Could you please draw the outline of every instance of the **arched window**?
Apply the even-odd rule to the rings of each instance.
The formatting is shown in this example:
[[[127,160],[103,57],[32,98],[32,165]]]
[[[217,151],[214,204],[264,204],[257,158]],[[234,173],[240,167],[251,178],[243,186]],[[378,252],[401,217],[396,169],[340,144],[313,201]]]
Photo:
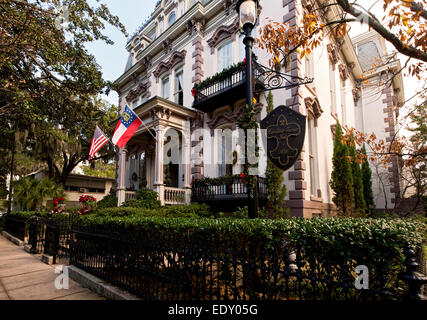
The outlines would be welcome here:
[[[169,17],[168,22],[168,27],[172,25],[176,20],[176,15],[174,11]]]

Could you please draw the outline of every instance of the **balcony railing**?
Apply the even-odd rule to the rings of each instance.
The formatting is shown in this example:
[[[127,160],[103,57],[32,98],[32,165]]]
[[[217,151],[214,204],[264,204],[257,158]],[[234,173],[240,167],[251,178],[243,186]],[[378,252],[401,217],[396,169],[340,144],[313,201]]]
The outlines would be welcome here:
[[[248,195],[247,194],[247,187],[242,178],[234,178],[231,182],[218,185],[209,185],[197,186],[192,188],[192,202],[218,202],[230,200],[243,205],[246,203]],[[267,199],[267,186],[264,178],[258,177],[258,196],[262,203]],[[230,206],[227,203],[226,207]]]
[[[211,77],[201,83],[193,89],[194,101],[193,107],[204,112],[209,112],[222,105],[232,103],[245,97],[246,83],[246,72],[244,63],[240,63]],[[254,70],[255,80],[257,77],[258,71],[254,63]]]
[[[186,202],[186,190],[184,189],[177,188],[165,187],[164,192],[164,200],[165,204],[174,205],[185,204]]]

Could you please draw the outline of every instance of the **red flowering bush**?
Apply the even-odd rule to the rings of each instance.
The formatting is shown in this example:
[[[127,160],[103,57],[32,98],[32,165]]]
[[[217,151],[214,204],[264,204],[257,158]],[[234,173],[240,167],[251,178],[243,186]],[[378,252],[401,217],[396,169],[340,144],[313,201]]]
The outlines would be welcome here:
[[[63,205],[65,200],[63,197],[58,197],[60,198],[55,199],[51,202],[53,206],[53,209],[51,211],[52,214],[61,214],[63,211],[61,207],[62,203]]]
[[[191,91],[193,98],[197,93],[197,89],[192,89]]]
[[[79,202],[82,203],[83,207],[77,212],[81,215],[85,215],[90,213],[91,211],[96,209],[96,203],[97,199],[92,196],[88,195],[81,195],[79,199]]]

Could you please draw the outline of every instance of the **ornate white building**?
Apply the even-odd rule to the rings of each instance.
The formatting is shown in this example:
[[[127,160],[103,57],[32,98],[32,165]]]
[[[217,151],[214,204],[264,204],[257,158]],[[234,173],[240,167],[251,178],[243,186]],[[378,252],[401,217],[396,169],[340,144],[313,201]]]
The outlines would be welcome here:
[[[242,173],[241,154],[238,144],[236,120],[245,101],[245,76],[241,65],[229,67],[244,60],[243,35],[240,34],[234,0],[161,0],[151,16],[129,40],[126,48],[130,53],[124,74],[116,81],[119,89],[119,104],[122,111],[126,104],[133,108],[144,123],[118,156],[118,164],[116,185],[119,203],[133,197],[138,188],[145,186],[158,191],[160,200],[166,205],[191,201],[191,180],[206,177],[216,177]],[[332,169],[333,131],[337,120],[344,126],[366,132],[375,132],[379,138],[392,139],[397,115],[394,106],[404,101],[402,76],[394,77],[389,87],[380,89],[375,85],[364,88],[361,79],[368,76],[370,84],[389,79],[391,70],[400,70],[400,62],[386,52],[385,42],[371,31],[352,40],[347,36],[337,40],[329,38],[309,56],[301,60],[295,53],[281,72],[300,77],[314,77],[314,83],[290,89],[273,90],[275,106],[285,105],[307,116],[307,128],[303,150],[296,164],[284,174],[288,192],[286,203],[293,216],[327,216],[333,214],[332,193],[329,183]],[[296,25],[305,9],[311,11],[317,2],[305,0],[261,0],[259,24],[252,34],[265,23],[266,17]],[[378,208],[392,207],[399,194],[398,162],[386,169],[376,168],[383,177],[381,182],[373,175],[375,200]],[[244,194],[241,184],[237,183],[232,186],[212,186],[192,197],[200,201],[218,201],[222,211],[227,211],[227,205]],[[178,133],[180,163],[164,166],[165,146],[174,136],[169,134],[171,128]],[[266,93],[257,97],[257,107],[261,109],[258,121],[266,116]],[[234,139],[230,141],[215,134],[215,129],[232,129]],[[268,55],[258,49],[254,49],[259,64],[268,65]],[[326,19],[333,19],[338,13],[335,6],[321,12]],[[226,150],[233,150],[231,160],[224,164]],[[266,158],[260,160],[261,177],[265,168]],[[191,90],[195,84],[200,84],[197,92]],[[229,72],[219,74],[223,69]]]

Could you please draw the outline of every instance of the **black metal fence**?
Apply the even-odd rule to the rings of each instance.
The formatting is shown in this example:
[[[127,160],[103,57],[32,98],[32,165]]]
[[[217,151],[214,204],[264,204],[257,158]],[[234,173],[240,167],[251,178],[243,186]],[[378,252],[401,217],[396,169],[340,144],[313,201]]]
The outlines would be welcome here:
[[[87,227],[82,225],[72,224],[73,239],[70,243],[70,263],[142,298],[156,300],[246,300],[251,299],[286,300],[329,300],[376,300],[381,299],[401,300],[419,293],[422,282],[413,281],[423,277],[407,266],[415,264],[413,251],[405,248],[407,273],[403,264],[386,267],[385,261],[380,261],[375,265],[369,265],[369,289],[362,289],[355,287],[356,266],[363,265],[363,261],[344,260],[340,261],[326,261],[313,256],[302,247],[294,247],[285,242],[273,248],[265,248],[261,243],[248,243],[243,247],[233,242],[222,241],[213,235],[211,239],[200,239],[172,234],[160,234],[156,232],[136,232],[124,233],[121,229]]]
[[[247,187],[242,178],[234,178],[231,182],[227,184],[217,185],[208,185],[193,187],[192,190],[192,201],[197,202],[230,200],[247,199]],[[258,192],[260,200],[267,200],[267,187],[264,178],[258,177]]]
[[[425,261],[421,251],[415,252],[407,244],[403,253],[406,258],[405,264],[399,263],[391,265],[386,261],[379,260],[375,265],[367,265],[369,272],[369,289],[358,289],[355,284],[357,266],[364,265],[364,261],[356,261],[348,259],[331,261],[314,255],[302,246],[296,247],[285,241],[271,247],[265,247],[263,243],[240,243],[221,239],[214,235],[200,239],[196,236],[187,237],[177,234],[140,231],[102,226],[88,226],[73,220],[72,216],[58,218],[34,216],[30,219],[6,218],[6,231],[15,235],[24,235],[28,225],[31,252],[53,255],[54,263],[61,257],[69,257],[72,264],[144,299],[163,300],[242,300],[255,299],[282,300],[317,300],[332,299],[336,300],[421,299],[422,285],[427,283],[425,272]]]
[[[17,216],[6,215],[5,219],[4,230],[15,237],[23,241],[25,241],[25,240],[27,236],[27,218],[23,217]]]

